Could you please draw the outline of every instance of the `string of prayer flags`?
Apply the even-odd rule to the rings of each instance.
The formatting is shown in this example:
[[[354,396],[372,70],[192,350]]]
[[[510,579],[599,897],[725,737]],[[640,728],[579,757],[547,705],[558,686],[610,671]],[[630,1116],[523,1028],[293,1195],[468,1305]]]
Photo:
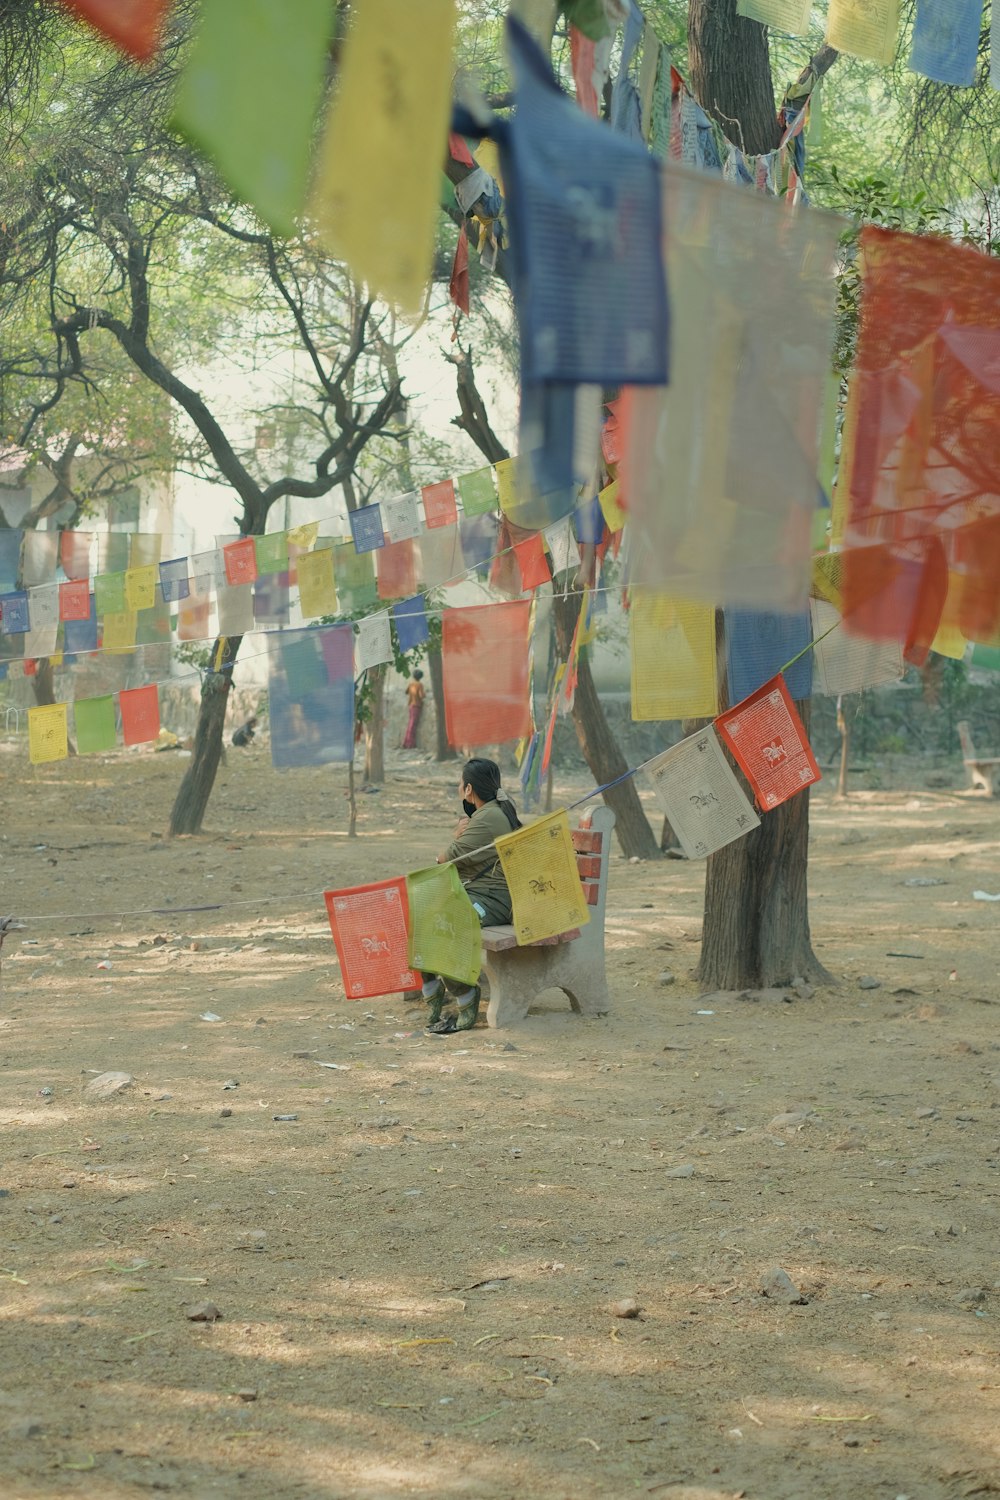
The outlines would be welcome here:
[[[646,765],[645,774],[687,857],[692,859],[705,858],[758,826],[760,820],[727,761],[713,726],[708,726],[671,747]]]
[[[249,7],[241,0],[203,0],[192,46],[174,103],[174,124],[208,153],[225,180],[280,236],[292,236],[306,203],[313,131],[324,84],[329,41],[335,14],[326,0],[297,0],[292,24],[284,0],[257,0]]]
[[[222,547],[226,582],[232,587],[254,583],[257,576],[256,551],[255,538],[251,535],[226,544]]]
[[[74,719],[77,751],[81,754],[102,753],[116,748],[116,719],[114,698],[111,694],[98,697],[79,700],[74,703]]]
[[[840,220],[819,211],[793,215],[776,199],[737,188],[707,173],[686,172],[668,163],[662,170],[673,315],[672,346],[675,365],[684,375],[666,389],[630,388],[623,399],[624,448],[621,474],[630,521],[632,581],[709,603],[802,610],[808,597],[812,516],[816,501],[820,419],[833,339],[836,258]]]
[[[90,572],[90,556],[93,538],[93,533],[69,530],[59,532],[59,550],[60,562],[67,579],[71,581],[89,580]]]
[[[160,728],[158,686],[154,683],[142,687],[121,690],[119,694],[119,707],[124,745],[128,746],[153,741],[159,736]]]
[[[256,567],[258,576],[286,572],[288,568],[288,537],[285,531],[270,533],[254,537]]]
[[[86,615],[74,620],[64,621],[64,634],[63,647],[67,658],[79,654],[91,653],[98,649],[98,625],[95,602],[93,593],[88,593]]]
[[[254,623],[254,604],[252,587],[248,584],[232,585],[220,582],[216,587],[216,602],[219,632],[222,636],[229,637],[241,636],[252,630]]]
[[[160,586],[163,598],[168,602],[177,602],[188,597],[190,592],[189,571],[189,558],[183,557],[159,563]]]
[[[337,600],[332,547],[325,546],[299,556],[297,563],[300,608],[304,618],[314,618],[335,613],[337,607]]]
[[[0,630],[7,635],[19,634],[30,630],[29,597],[27,591],[11,591],[0,596]]]
[[[67,706],[64,702],[50,705],[33,706],[28,709],[29,759],[31,764],[41,764],[68,758]]]
[[[811,618],[808,611],[792,614],[727,609],[725,613],[728,695],[730,703],[739,703],[781,672],[793,701],[808,699],[812,691]]]
[[[156,587],[158,570],[156,565],[141,565],[131,567],[126,570],[124,580],[125,600],[126,608],[137,612],[153,608],[156,601]]]
[[[211,597],[209,593],[190,592],[179,604],[177,623],[177,635],[179,641],[200,641],[208,638],[211,607]]]
[[[513,924],[520,945],[536,942],[584,926],[589,920],[589,912],[579,873],[567,815],[564,809],[538,819],[530,825],[513,831],[496,839],[495,846],[510,893],[513,910]]]
[[[359,675],[366,670],[394,660],[394,656],[392,647],[389,615],[387,611],[382,611],[376,614],[367,616],[355,622],[355,627],[357,634],[355,644],[355,671]]]
[[[419,989],[422,979],[408,964],[408,899],[405,876],[394,879],[337,891],[324,891],[324,898],[340,965],[345,994],[351,1000]]]
[[[386,538],[392,543],[410,540],[420,536],[423,528],[419,512],[416,493],[410,493],[381,502],[382,521]]]
[[[806,787],[820,780],[821,775],[803,725],[781,676],[761,687],[752,695],[716,720],[715,728],[748,779],[759,809],[772,810]]]
[[[334,544],[334,572],[342,605],[345,610],[353,613],[371,607],[377,600],[375,567],[370,552],[357,552],[352,542]]]
[[[751,19],[789,36],[802,36],[808,31],[811,16],[812,0],[737,0],[737,14]]]
[[[350,526],[356,552],[362,553],[381,548],[385,545],[385,539],[379,503],[373,503],[349,513]]]
[[[830,0],[826,34],[826,43],[840,51],[885,65],[891,64],[895,57],[899,24],[899,0]]]
[[[333,254],[345,260],[356,278],[408,312],[417,313],[431,275],[437,219],[439,179],[448,139],[456,0],[367,0],[357,10],[344,44],[335,95],[321,145],[315,181],[314,208],[322,237]]]
[[[32,588],[49,583],[55,577],[59,547],[59,533],[54,531],[27,530],[23,534],[21,561],[21,579],[23,587]]]
[[[446,975],[455,981],[473,986],[478,980],[482,958],[482,928],[478,917],[453,865],[443,865],[416,871],[406,877],[408,905],[408,948],[409,962],[414,970]]]
[[[716,666],[715,607],[640,590],[633,597],[630,614],[631,710],[633,721],[660,721],[716,715],[719,706]]]
[[[399,649],[404,655],[426,643],[429,638],[429,631],[424,603],[422,595],[417,594],[392,606],[392,613]]]
[[[814,598],[810,601],[815,645],[813,649],[816,692],[826,696],[839,696],[859,693],[867,689],[898,680],[903,676],[904,666],[901,643],[897,640],[872,640],[847,631],[839,622],[841,617],[835,606],[826,600]]]
[[[521,588],[522,592],[532,590],[551,581],[551,575],[546,557],[545,549],[541,534],[537,532],[521,540],[515,541],[513,545],[520,573]]]
[[[962,87],[971,86],[975,80],[984,0],[917,0],[909,68],[941,83]]]
[[[162,26],[170,0],[62,0],[63,4],[96,31],[125,52],[140,61],[148,61],[156,50]]]
[[[415,544],[411,539],[397,542],[388,542],[378,551],[376,564],[378,596],[385,601],[413,594],[417,587]]]
[[[453,525],[423,532],[418,544],[420,574],[424,590],[431,590],[461,581],[466,569],[458,525]]]
[[[466,517],[476,516],[496,509],[498,504],[497,493],[491,468],[489,466],[459,477],[457,484]]]
[[[448,478],[433,484],[424,486],[421,492],[427,527],[432,528],[454,525],[457,521],[457,513],[454,483]]]
[[[135,611],[126,610],[119,612],[109,612],[102,617],[102,650],[119,653],[133,651],[136,645],[137,617]]]
[[[531,604],[528,600],[507,604],[447,609],[442,618],[442,652],[446,726],[449,745],[460,747],[488,746],[522,739],[531,732],[531,708],[529,692],[529,654]]]
[[[283,632],[270,637],[268,659],[268,699],[272,763],[277,769],[351,762],[354,750],[354,695],[353,632],[350,624]]]
[[[128,534],[129,551],[128,568],[133,569],[144,568],[159,565],[162,547],[162,538],[160,533],[150,533],[132,532]]]
[[[6,529],[0,529],[0,594],[13,593],[17,584],[19,574],[23,532],[18,529]]]

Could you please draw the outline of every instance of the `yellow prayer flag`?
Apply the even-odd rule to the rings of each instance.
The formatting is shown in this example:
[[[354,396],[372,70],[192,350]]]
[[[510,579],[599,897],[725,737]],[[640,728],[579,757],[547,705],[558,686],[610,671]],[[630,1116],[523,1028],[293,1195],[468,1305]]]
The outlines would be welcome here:
[[[451,98],[456,0],[367,0],[358,7],[344,46],[339,79],[320,149],[313,194],[313,209],[322,238],[334,255],[344,258],[355,277],[410,312],[419,311],[432,269],[441,167],[446,147]]]
[[[522,500],[519,490],[518,473],[518,459],[514,457],[498,461],[494,466],[498,499],[500,508],[504,515],[512,517]]]
[[[477,163],[497,182],[501,195],[505,195],[501,169],[499,149],[494,142],[486,139],[478,143],[472,153]]]
[[[119,613],[108,613],[103,618],[103,628],[102,645],[104,650],[110,652],[127,652],[135,649],[137,624],[136,613],[132,609]]]
[[[32,765],[65,759],[68,754],[67,706],[65,702],[28,708],[29,758]]]
[[[337,605],[332,549],[328,547],[301,555],[297,561],[297,568],[301,610],[304,618],[313,618],[334,613]]]
[[[619,503],[620,480],[616,478],[599,492],[598,498],[603,516],[610,532],[615,533],[622,530],[627,518]]]
[[[519,944],[535,942],[584,925],[590,918],[580,878],[566,811],[559,811],[497,839],[495,845],[507,883],[513,907],[513,923]]]
[[[157,566],[151,564],[137,567],[130,567],[125,574],[125,601],[128,610],[135,611],[153,608],[156,602],[155,595],[158,572]]]
[[[319,526],[317,521],[300,525],[290,529],[286,533],[287,541],[290,545],[307,550],[313,547],[317,539]]]
[[[812,0],[737,0],[737,13],[787,35],[800,36],[808,30]]]
[[[826,39],[828,45],[857,57],[868,59],[883,64],[891,64],[895,57],[899,24],[899,0],[830,0]]]
[[[842,582],[843,553],[826,552],[813,558],[811,595],[829,602],[839,614],[843,612]]]
[[[669,720],[714,716],[719,712],[714,606],[673,598],[651,591],[639,591],[634,595],[631,612],[631,687],[633,720]]]

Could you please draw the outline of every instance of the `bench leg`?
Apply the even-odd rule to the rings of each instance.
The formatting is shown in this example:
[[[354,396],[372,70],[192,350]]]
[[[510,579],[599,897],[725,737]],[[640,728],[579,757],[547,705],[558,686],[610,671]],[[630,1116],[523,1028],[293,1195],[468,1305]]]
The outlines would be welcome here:
[[[485,967],[490,986],[490,999],[487,1014],[490,1027],[501,1028],[523,1021],[538,993],[547,988],[563,989],[575,1013],[592,1016],[607,1014],[610,1006],[603,961],[572,953],[576,942],[553,948],[518,948],[485,954]]]

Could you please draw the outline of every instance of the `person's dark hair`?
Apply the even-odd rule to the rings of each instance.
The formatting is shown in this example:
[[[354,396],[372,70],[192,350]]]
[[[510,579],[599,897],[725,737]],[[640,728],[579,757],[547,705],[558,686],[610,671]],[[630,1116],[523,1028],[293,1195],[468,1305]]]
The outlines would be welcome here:
[[[501,773],[498,764],[490,759],[477,757],[465,762],[462,773],[463,786],[468,784],[483,802],[497,800],[507,818],[512,830],[522,827],[514,802],[501,789]]]
[[[412,675],[414,680],[418,681],[422,680],[424,675],[422,670],[418,669],[414,669]]]

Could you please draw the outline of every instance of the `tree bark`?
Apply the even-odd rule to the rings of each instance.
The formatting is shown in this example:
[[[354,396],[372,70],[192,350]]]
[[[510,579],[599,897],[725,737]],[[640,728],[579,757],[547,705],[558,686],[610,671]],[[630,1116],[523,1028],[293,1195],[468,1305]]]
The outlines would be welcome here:
[[[841,739],[841,749],[836,796],[840,799],[846,799],[848,795],[848,782],[850,741],[851,735],[849,722],[844,711],[843,699],[838,696],[836,715],[837,726]]]
[[[581,751],[598,784],[603,785],[623,775],[629,768],[607,722],[590,670],[585,647],[579,654],[577,682],[572,715]],[[628,778],[602,793],[605,802],[616,814],[616,833],[623,855],[654,860],[660,856],[654,833],[642,807],[633,778]],[[580,594],[556,594],[553,598],[553,615],[559,652],[564,659],[568,657],[580,609]]]
[[[384,749],[386,665],[382,664],[370,669],[368,675],[371,692],[371,715],[364,725],[365,753],[364,786],[381,785],[385,778]]]
[[[199,833],[223,752],[223,733],[229,695],[232,687],[232,671],[242,640],[242,636],[216,639],[212,653],[213,669],[206,672],[202,687],[202,694],[191,762],[186,771],[177,793],[170,816],[169,831],[170,836]],[[219,670],[213,670],[218,661]]]
[[[456,750],[448,743],[444,701],[444,691],[442,659],[440,650],[427,650],[427,662],[431,680],[431,686],[435,712],[435,761],[440,763],[456,759]]]
[[[688,27],[690,86],[700,105],[720,124],[726,137],[751,156],[776,149],[780,136],[765,26],[736,14],[736,0],[689,0]]]

